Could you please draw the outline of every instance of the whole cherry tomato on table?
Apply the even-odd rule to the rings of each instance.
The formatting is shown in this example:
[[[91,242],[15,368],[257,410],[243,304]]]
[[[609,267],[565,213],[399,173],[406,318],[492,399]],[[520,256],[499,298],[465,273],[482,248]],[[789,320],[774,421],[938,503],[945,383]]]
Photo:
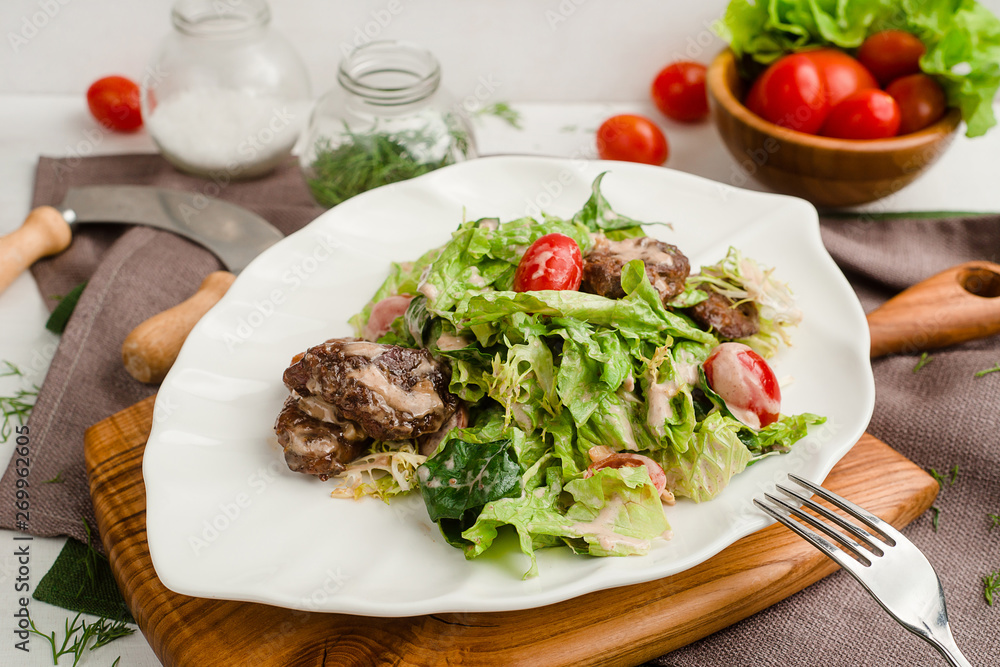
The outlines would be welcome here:
[[[926,50],[925,46],[916,36],[901,30],[888,30],[871,35],[862,43],[857,53],[858,60],[873,74],[880,84],[885,85],[900,77],[921,72],[919,60]]]
[[[659,72],[651,87],[651,96],[658,109],[671,119],[684,122],[692,122],[704,119],[709,112],[705,81],[706,67],[698,63],[685,61],[679,61],[669,65]]]
[[[726,406],[739,421],[754,429],[759,429],[777,421],[780,415],[781,392],[774,372],[763,358],[748,346],[740,343],[726,342],[715,348],[702,365],[709,386],[725,402]]]
[[[818,65],[805,54],[800,53],[782,57],[766,69],[757,79],[752,86],[746,100],[746,106],[754,113],[771,122],[787,128],[807,133],[817,133],[831,109],[823,76]]]
[[[523,255],[516,270],[513,285],[514,291],[521,292],[541,290],[578,290],[582,280],[582,257],[580,249],[575,240],[563,234],[553,233],[541,237],[534,242]]]
[[[918,73],[896,79],[886,88],[886,92],[895,99],[900,109],[901,120],[898,134],[906,134],[918,131],[932,124],[942,117],[946,108],[946,97],[942,88],[928,75]]]
[[[608,118],[597,130],[597,144],[599,156],[603,159],[635,162],[661,166],[666,160],[668,155],[668,146],[666,138],[660,129],[649,119],[638,115],[625,114]]]
[[[119,76],[109,76],[94,82],[87,91],[88,106],[95,119],[102,125],[112,130],[126,132],[136,131],[142,124],[139,87],[129,79]]]
[[[891,95],[882,90],[860,90],[850,96],[832,109],[828,115],[821,131],[823,135],[836,138],[861,140],[889,138],[897,135],[901,119],[899,106]]]
[[[800,52],[804,56],[813,61],[817,66],[825,84],[830,107],[834,107],[850,95],[860,90],[867,89],[878,89],[879,85],[875,78],[859,61],[842,51],[835,49],[817,49]]]

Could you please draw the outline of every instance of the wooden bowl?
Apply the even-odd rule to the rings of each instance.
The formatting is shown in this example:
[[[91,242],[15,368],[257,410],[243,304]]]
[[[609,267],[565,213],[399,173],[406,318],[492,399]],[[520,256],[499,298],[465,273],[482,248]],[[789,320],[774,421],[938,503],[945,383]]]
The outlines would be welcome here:
[[[714,121],[729,150],[739,163],[741,169],[734,173],[732,185],[741,186],[748,176],[778,192],[802,197],[818,206],[843,207],[866,203],[894,194],[914,180],[946,150],[955,136],[960,120],[960,111],[951,108],[942,119],[921,131],[893,138],[873,140],[850,140],[822,137],[791,130],[771,123],[751,112],[742,103],[746,86],[738,75],[735,55],[728,49],[718,55],[708,70],[707,83]]]

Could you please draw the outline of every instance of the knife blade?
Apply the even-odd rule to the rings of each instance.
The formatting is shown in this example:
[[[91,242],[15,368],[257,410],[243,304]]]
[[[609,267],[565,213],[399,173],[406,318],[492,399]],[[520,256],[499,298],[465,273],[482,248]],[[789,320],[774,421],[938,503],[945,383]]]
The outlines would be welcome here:
[[[71,243],[73,229],[92,223],[116,223],[144,225],[172,232],[193,240],[214,254],[228,270],[237,274],[255,257],[282,238],[283,234],[263,218],[239,206],[197,193],[144,186],[88,186],[69,189],[63,202],[55,207],[42,206],[33,210],[19,229],[0,239],[0,293],[10,285],[18,275],[40,258],[61,252]]]

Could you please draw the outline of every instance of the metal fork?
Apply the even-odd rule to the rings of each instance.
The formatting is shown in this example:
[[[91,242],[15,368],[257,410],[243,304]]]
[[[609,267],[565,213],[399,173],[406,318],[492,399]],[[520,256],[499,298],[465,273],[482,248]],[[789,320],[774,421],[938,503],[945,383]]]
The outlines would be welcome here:
[[[868,530],[862,528],[799,492],[781,485],[776,485],[793,503],[766,493],[765,500],[754,499],[754,503],[765,512],[809,542],[856,578],[890,615],[905,628],[934,646],[952,666],[971,667],[956,645],[949,626],[943,590],[938,576],[924,555],[896,529],[864,509],[829,491],[795,475],[789,474],[790,479],[862,523]],[[799,508],[798,503],[834,523],[843,533]],[[792,515],[810,525],[822,534],[809,530]]]

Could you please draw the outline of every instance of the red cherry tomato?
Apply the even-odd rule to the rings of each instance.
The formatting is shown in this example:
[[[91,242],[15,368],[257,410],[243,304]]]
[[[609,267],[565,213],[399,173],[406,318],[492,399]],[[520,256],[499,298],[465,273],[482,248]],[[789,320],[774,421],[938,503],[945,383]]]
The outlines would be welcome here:
[[[92,115],[102,125],[112,130],[124,132],[134,131],[142,126],[139,87],[129,79],[119,76],[109,76],[94,82],[87,91],[87,102]]]
[[[597,144],[599,156],[603,159],[635,162],[656,165],[661,165],[666,161],[668,154],[668,146],[666,138],[660,129],[649,119],[636,115],[625,114],[608,118],[597,131]]]
[[[746,345],[727,341],[716,347],[702,365],[709,385],[719,396],[737,419],[751,428],[759,429],[777,421],[780,414],[780,388],[773,371],[763,358]]]
[[[851,95],[831,110],[822,129],[822,134],[834,138],[863,140],[895,137],[899,130],[901,118],[899,106],[889,93],[879,90],[862,90]]]
[[[582,258],[580,249],[575,240],[563,234],[553,233],[541,237],[534,242],[524,254],[516,270],[513,285],[514,291],[521,292],[541,290],[579,290],[582,278]]]
[[[930,77],[921,73],[901,77],[894,81],[886,88],[886,92],[895,99],[900,109],[901,121],[898,134],[906,134],[920,130],[932,124],[942,117],[946,108],[946,96],[940,85]]]
[[[899,30],[887,30],[869,36],[858,49],[857,58],[875,77],[883,86],[900,77],[920,72],[919,60],[926,50],[925,46],[915,35]]]
[[[787,128],[808,133],[816,133],[822,125],[830,109],[826,87],[820,69],[812,59],[801,53],[785,56],[774,63],[755,81],[747,97],[746,104],[749,109],[766,120]]]
[[[651,96],[658,109],[671,119],[684,122],[692,122],[704,119],[709,113],[705,81],[706,69],[704,65],[694,62],[681,61],[670,64],[658,73],[651,86]]]
[[[816,49],[800,53],[814,62],[820,71],[825,83],[831,109],[849,96],[859,90],[880,88],[878,83],[873,75],[858,61],[849,55],[836,49]]]
[[[663,468],[651,458],[637,454],[616,452],[591,464],[584,473],[584,478],[589,478],[597,471],[605,468],[646,467],[651,481],[659,493],[663,493],[666,487],[666,478]]]
[[[394,320],[404,315],[413,297],[409,295],[393,295],[384,298],[373,305],[368,321],[363,332],[367,340],[376,341],[389,330]]]

